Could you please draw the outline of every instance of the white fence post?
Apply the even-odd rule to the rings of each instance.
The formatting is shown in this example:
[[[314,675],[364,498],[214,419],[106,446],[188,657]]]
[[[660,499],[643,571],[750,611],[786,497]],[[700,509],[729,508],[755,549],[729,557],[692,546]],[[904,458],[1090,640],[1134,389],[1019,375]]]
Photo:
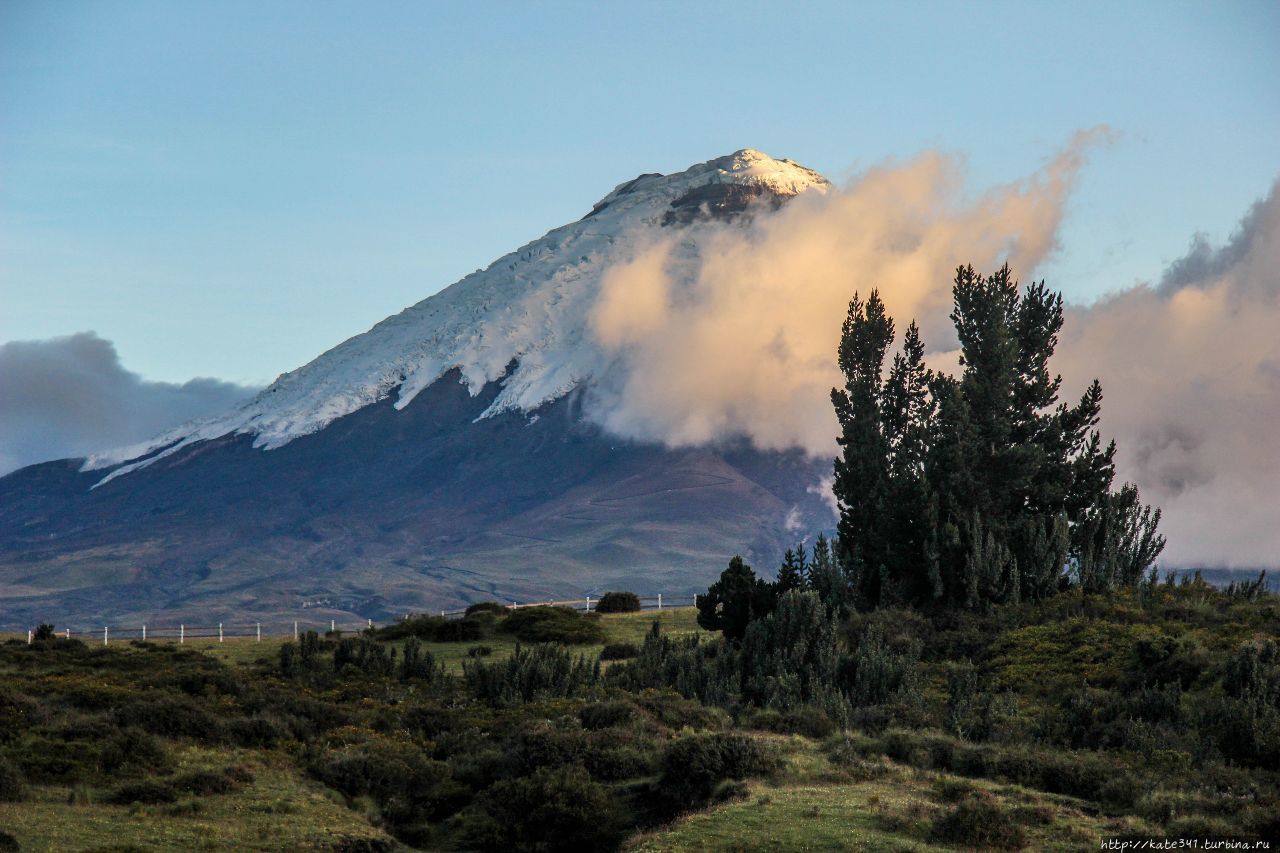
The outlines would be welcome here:
[[[223,642],[223,624],[220,622],[218,626],[219,630],[219,643]]]
[[[367,628],[371,631],[373,627],[371,618],[367,618]]]
[[[657,597],[657,608],[660,612],[662,609],[662,595],[660,592]]]
[[[589,612],[591,611],[591,599],[589,595],[586,598],[586,611]]]
[[[261,627],[260,622],[256,624],[256,641],[261,643]]]
[[[104,625],[104,646],[108,644],[108,627]]]
[[[331,633],[335,631],[336,629],[336,620],[331,620],[331,627],[330,631]]]
[[[185,625],[181,623],[180,628],[180,644],[183,644],[185,641]]]
[[[146,626],[144,623],[142,626],[142,636],[141,638],[145,643],[146,639]]]
[[[27,644],[31,645],[33,641],[33,633],[31,629],[28,629],[28,633]]]
[[[65,629],[65,635],[68,640],[71,638],[71,632],[69,627]]]
[[[298,639],[298,622],[295,620],[293,624],[293,636],[295,641],[299,640]]]

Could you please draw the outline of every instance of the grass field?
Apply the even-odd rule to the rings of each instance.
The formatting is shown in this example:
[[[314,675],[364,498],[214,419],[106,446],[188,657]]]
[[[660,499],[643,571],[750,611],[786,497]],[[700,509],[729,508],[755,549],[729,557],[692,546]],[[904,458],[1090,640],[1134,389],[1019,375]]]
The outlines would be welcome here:
[[[98,848],[116,850],[282,850],[331,849],[346,844],[349,850],[364,842],[391,842],[390,838],[360,813],[346,807],[340,798],[316,782],[302,778],[287,759],[272,760],[270,755],[260,751],[190,748],[178,755],[178,770],[215,769],[235,761],[253,773],[253,781],[241,790],[221,795],[186,799],[170,805],[140,805],[128,807],[75,801],[75,790],[56,786],[39,786],[30,800],[20,803],[0,803],[0,827],[17,839],[21,851],[80,851]]]
[[[702,633],[709,637],[714,635],[699,628],[696,621],[697,611],[692,606],[621,614],[601,614],[609,643],[631,643],[638,646],[655,621],[660,623],[663,633],[674,636]],[[274,660],[286,638],[266,637],[260,642],[247,638],[229,638],[224,642],[202,638],[186,644],[229,664],[242,665]],[[492,652],[483,659],[491,661],[504,659],[510,656],[516,645],[515,639],[500,635],[475,642],[426,642],[423,646],[453,674],[461,673],[463,662],[470,659],[470,650],[478,646],[487,646]],[[574,652],[591,656],[598,655],[604,645],[586,645],[575,648]]]

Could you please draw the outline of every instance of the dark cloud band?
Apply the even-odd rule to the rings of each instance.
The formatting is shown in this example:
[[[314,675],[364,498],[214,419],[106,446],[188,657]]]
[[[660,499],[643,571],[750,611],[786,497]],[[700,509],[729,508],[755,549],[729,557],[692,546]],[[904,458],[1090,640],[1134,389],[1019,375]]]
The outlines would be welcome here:
[[[199,378],[180,384],[148,381],[124,368],[113,344],[90,331],[47,340],[15,341],[0,345],[0,475],[29,464],[53,459],[85,456],[90,453],[141,441],[194,418],[216,413],[247,398],[255,389],[213,379]]]

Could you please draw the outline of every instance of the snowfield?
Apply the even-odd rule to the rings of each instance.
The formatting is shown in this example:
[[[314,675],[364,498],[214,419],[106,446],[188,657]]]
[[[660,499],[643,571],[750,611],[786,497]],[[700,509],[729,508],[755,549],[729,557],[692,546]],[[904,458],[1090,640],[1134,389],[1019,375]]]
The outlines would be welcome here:
[[[144,443],[93,455],[86,460],[83,471],[118,466],[97,485],[145,466],[193,443],[234,433],[255,435],[254,446],[269,450],[319,430],[335,420],[396,393],[397,410],[453,368],[457,368],[473,397],[488,383],[503,378],[512,362],[516,364],[495,401],[481,417],[515,409],[529,412],[587,382],[603,380],[617,355],[607,355],[591,337],[589,317],[599,295],[604,271],[634,258],[658,229],[671,222],[672,202],[706,195],[704,188],[730,184],[785,199],[808,191],[824,192],[831,186],[824,177],[796,163],[746,149],[671,175],[643,175],[616,187],[582,219],[556,229],[328,351],[306,365],[279,377],[256,397],[224,415],[193,421]]]

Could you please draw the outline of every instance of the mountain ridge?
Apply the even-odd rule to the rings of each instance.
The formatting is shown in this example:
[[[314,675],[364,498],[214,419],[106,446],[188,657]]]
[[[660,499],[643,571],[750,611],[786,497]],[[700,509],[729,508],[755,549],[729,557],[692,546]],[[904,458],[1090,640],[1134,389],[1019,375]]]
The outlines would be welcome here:
[[[90,455],[84,470],[112,469],[101,482],[133,472],[188,444],[235,432],[255,435],[255,445],[271,450],[395,392],[399,408],[454,367],[471,393],[504,376],[504,390],[484,417],[510,408],[529,412],[607,369],[609,358],[589,339],[587,317],[605,270],[627,259],[644,244],[646,230],[662,226],[667,214],[676,212],[685,226],[706,206],[708,216],[730,217],[744,212],[761,193],[778,201],[812,190],[825,192],[830,185],[821,175],[789,160],[778,160],[749,148],[667,175],[643,175],[618,185],[586,217],[559,227],[321,354],[308,364],[280,376],[259,394],[230,413],[185,424],[143,443]],[[747,188],[753,192],[716,207],[726,197],[713,195],[691,206],[681,200],[708,187]]]
[[[554,230],[281,377],[248,403],[129,448],[23,468],[0,479],[0,625],[115,623],[131,619],[244,621],[299,617],[386,620],[412,611],[437,610],[485,599],[530,601],[569,598],[610,588],[684,596],[701,590],[735,552],[767,565],[805,532],[828,528],[834,518],[818,484],[830,474],[830,462],[793,451],[761,451],[739,436],[687,448],[619,438],[589,415],[590,401],[618,364],[592,338],[588,320],[607,270],[641,252],[655,234],[675,235],[695,252],[702,227],[765,215],[802,192],[824,192],[830,184],[811,170],[746,149],[669,176],[642,176],[616,186],[588,216]]]

